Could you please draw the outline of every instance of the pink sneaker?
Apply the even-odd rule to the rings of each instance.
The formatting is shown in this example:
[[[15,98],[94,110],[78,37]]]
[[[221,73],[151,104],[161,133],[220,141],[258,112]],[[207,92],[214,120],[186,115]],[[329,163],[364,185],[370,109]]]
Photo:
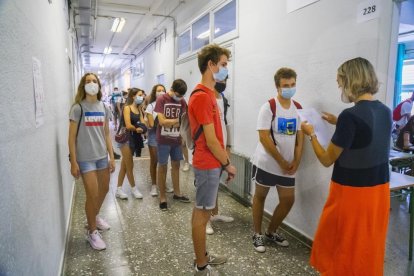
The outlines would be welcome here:
[[[102,218],[98,216],[96,216],[96,227],[100,230],[108,230],[110,229],[110,225]]]
[[[106,249],[106,245],[102,238],[101,234],[96,230],[91,233],[88,230],[87,239],[93,249],[98,250],[102,250]]]

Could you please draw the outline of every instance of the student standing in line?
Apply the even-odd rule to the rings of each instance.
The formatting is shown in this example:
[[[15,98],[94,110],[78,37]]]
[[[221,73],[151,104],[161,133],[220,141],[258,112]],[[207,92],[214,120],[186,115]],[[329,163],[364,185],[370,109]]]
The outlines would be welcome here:
[[[122,157],[120,171],[119,169],[118,182],[116,196],[121,199],[127,199],[128,197],[126,193],[122,189],[123,182],[126,175],[131,186],[132,193],[136,199],[142,199],[143,196],[136,185],[133,172],[134,163],[133,160],[133,152],[137,143],[142,143],[142,139],[141,134],[146,130],[146,123],[144,119],[144,114],[140,107],[144,100],[143,95],[143,91],[137,88],[131,88],[128,93],[128,97],[121,116],[120,124],[120,128],[124,126],[126,127],[129,137],[128,141],[122,144],[118,142],[118,148],[120,148]]]
[[[228,77],[227,75],[224,81],[217,81],[215,85],[215,93],[217,104],[219,108],[220,115],[220,119],[223,133],[223,144],[226,145],[226,151],[228,156],[230,156],[231,148],[231,127],[230,127],[232,123],[231,116],[227,116],[229,104],[227,98],[223,95],[226,88],[226,84]],[[211,222],[231,222],[235,220],[232,217],[219,214],[218,201],[218,195],[217,195],[215,208],[211,212],[211,216],[206,226],[206,234],[214,234],[214,230],[212,226]]]
[[[329,123],[336,124],[335,132],[326,150],[320,145],[312,125],[302,122],[302,129],[310,138],[313,149],[320,162],[326,167],[334,165],[330,187],[330,191],[322,213],[313,243],[310,262],[322,275],[331,276],[364,275],[383,275],[385,245],[390,207],[389,172],[389,162],[390,138],[392,122],[390,109],[372,96],[378,91],[378,81],[373,67],[369,61],[359,57],[345,62],[338,68],[337,79],[342,101],[348,103],[353,102],[354,106],[341,112],[338,118],[331,114],[327,113],[323,116]]]
[[[165,94],[158,97],[156,103],[154,111],[157,112],[157,116],[159,123],[157,129],[157,134],[156,138],[158,147],[158,176],[157,178],[160,196],[160,209],[165,212],[168,208],[166,197],[166,179],[168,159],[171,157],[171,180],[172,178],[174,192],[173,199],[186,203],[191,202],[187,196],[181,194],[179,183],[179,174],[180,162],[183,158],[181,145],[180,126],[180,118],[186,109],[187,106],[183,97],[187,90],[187,85],[183,80],[179,79],[173,81],[171,89]]]
[[[157,118],[157,114],[154,110],[156,102],[156,98],[165,94],[166,90],[162,84],[158,84],[153,86],[151,93],[149,96],[148,104],[145,112],[147,116],[149,129],[148,134],[148,144],[150,156],[150,172],[152,184],[151,193],[152,196],[158,196],[156,177],[157,177],[157,165],[158,161],[157,154],[157,148],[156,133],[158,122]]]
[[[406,125],[400,130],[396,143],[396,145],[399,149],[404,150],[412,151],[412,150],[414,143],[414,116],[411,116],[408,121]]]
[[[195,88],[193,93],[190,97],[188,110],[189,114],[189,120],[193,137],[201,130],[201,133],[195,142],[195,149],[193,157],[193,165],[195,178],[196,194],[196,201],[192,215],[192,234],[194,249],[196,257],[195,271],[195,275],[218,275],[218,272],[209,265],[224,264],[228,258],[221,256],[215,256],[208,253],[206,247],[206,226],[211,216],[211,211],[215,208],[219,182],[220,174],[222,170],[226,171],[228,175],[227,182],[234,178],[237,169],[231,164],[223,143],[223,134],[214,89],[216,81],[223,81],[228,74],[227,67],[228,60],[230,57],[230,51],[217,45],[213,44],[204,47],[198,55],[198,63],[199,69],[202,75],[201,82]]]
[[[280,68],[274,76],[274,80],[277,92],[276,97],[271,99],[262,106],[259,112],[257,124],[257,128],[259,135],[259,141],[253,159],[253,178],[256,182],[252,208],[254,228],[253,243],[254,247],[257,252],[265,252],[264,238],[281,246],[289,246],[288,242],[281,234],[276,231],[293,206],[295,190],[295,175],[301,160],[303,145],[303,134],[300,129],[299,118],[296,109],[301,108],[299,104],[291,99],[296,94],[296,81],[297,75],[295,71],[289,68]],[[279,202],[274,211],[266,232],[262,236],[262,222],[265,200],[271,187],[276,187],[278,194]]]
[[[103,230],[107,230],[111,227],[104,219],[98,216],[101,207],[109,188],[110,175],[115,169],[115,164],[111,139],[109,129],[110,110],[101,101],[102,96],[100,80],[94,73],[87,73],[82,78],[78,86],[77,93],[69,115],[70,119],[68,144],[70,153],[71,170],[71,174],[76,178],[82,177],[86,195],[85,211],[88,223],[87,239],[93,249],[98,250],[104,250],[106,245],[97,229]],[[108,163],[108,153],[110,158]]]

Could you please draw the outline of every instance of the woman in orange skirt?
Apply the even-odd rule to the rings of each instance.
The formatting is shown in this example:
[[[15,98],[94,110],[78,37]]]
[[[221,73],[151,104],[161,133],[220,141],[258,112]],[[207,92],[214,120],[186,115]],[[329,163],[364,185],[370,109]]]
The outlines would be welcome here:
[[[313,244],[310,262],[323,276],[345,276],[353,275],[374,276],[383,275],[383,269],[385,250],[385,243],[389,214],[390,201],[388,161],[392,120],[389,108],[372,97],[378,91],[378,80],[370,62],[362,58],[355,58],[344,63],[338,68],[337,80],[341,93],[341,100],[346,103],[354,102],[354,106],[341,112],[338,118],[331,114],[324,113],[323,118],[329,122],[336,125],[336,130],[327,149],[323,148],[318,141],[312,125],[306,122],[302,123],[301,128],[310,138],[313,149],[320,162],[327,167],[334,164],[333,174],[331,179],[329,196],[323,210]]]

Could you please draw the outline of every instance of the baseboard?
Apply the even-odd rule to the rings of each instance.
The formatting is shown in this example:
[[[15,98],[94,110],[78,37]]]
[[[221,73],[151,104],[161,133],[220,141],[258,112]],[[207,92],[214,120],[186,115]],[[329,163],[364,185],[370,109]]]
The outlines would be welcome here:
[[[73,181],[72,186],[73,186],[72,190],[72,194],[70,198],[70,208],[69,215],[66,222],[66,233],[64,241],[64,249],[62,253],[61,254],[61,258],[59,266],[59,272],[61,272],[57,275],[63,275],[64,269],[64,265],[65,255],[67,251],[68,244],[70,233],[70,224],[72,216],[73,207],[75,194],[76,185],[75,181]]]

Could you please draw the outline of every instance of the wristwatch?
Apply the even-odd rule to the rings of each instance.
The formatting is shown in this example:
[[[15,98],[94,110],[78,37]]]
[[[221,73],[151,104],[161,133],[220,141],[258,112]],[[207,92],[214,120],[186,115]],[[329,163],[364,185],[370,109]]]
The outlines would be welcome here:
[[[314,139],[312,138],[317,138],[316,134],[315,133],[311,133],[313,134],[309,135],[309,140],[311,141]]]

